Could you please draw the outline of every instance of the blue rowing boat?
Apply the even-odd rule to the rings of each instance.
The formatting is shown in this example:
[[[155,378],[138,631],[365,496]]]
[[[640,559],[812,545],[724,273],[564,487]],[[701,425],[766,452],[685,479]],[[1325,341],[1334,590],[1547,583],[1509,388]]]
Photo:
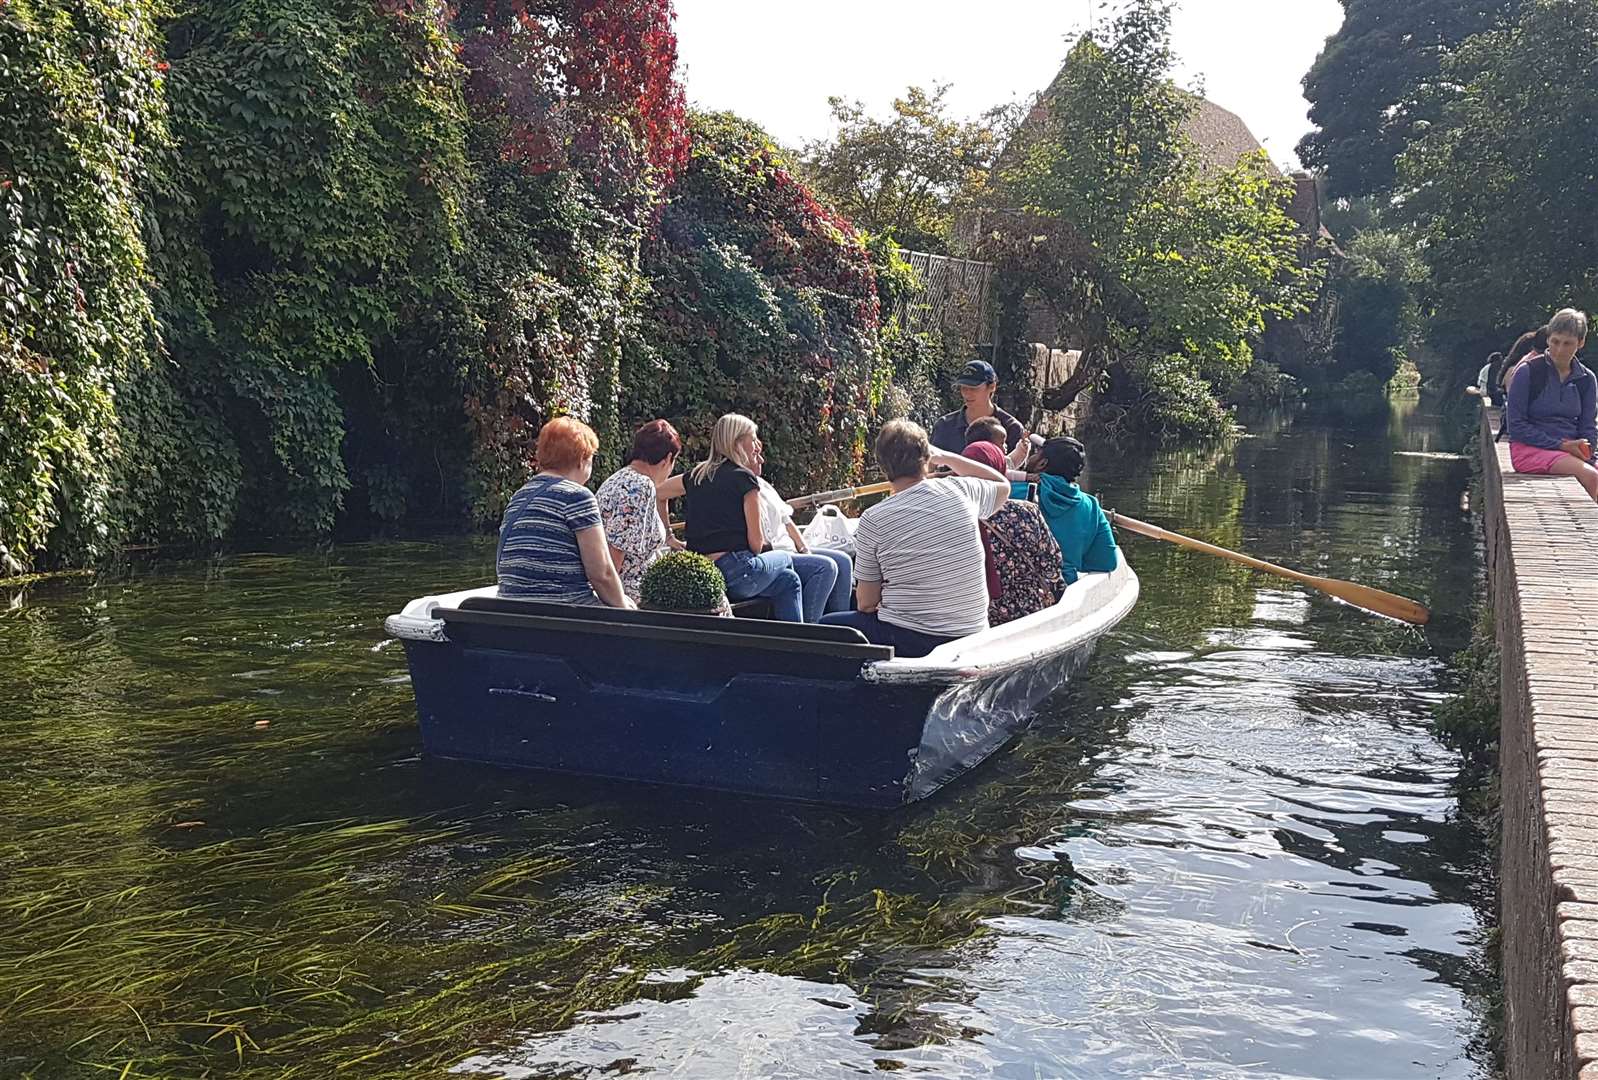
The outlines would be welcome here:
[[[506,766],[862,807],[889,808],[924,798],[990,756],[1024,727],[1042,701],[1065,685],[1090,658],[1095,642],[1130,612],[1138,597],[1139,581],[1122,556],[1114,573],[1085,575],[1050,609],[941,646],[924,658],[900,658],[848,628],[749,619],[561,605],[501,598],[493,586],[414,600],[384,624],[405,645],[425,752],[433,756]]]

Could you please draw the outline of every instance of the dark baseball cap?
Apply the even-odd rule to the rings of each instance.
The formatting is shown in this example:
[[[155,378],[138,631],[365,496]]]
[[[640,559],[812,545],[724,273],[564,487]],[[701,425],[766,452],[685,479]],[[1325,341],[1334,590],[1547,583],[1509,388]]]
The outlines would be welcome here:
[[[980,360],[974,360],[967,363],[962,372],[955,380],[957,385],[974,386],[996,383],[997,379],[995,369],[990,363]]]
[[[1048,439],[1038,451],[1046,465],[1043,471],[1073,480],[1082,472],[1085,465],[1085,449],[1082,443],[1071,437],[1056,437]]]

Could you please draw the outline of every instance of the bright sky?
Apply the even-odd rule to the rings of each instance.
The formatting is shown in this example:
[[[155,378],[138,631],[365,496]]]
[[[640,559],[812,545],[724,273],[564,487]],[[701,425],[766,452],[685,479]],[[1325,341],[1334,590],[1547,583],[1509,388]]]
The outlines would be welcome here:
[[[968,117],[1013,98],[1025,99],[1045,87],[1061,65],[1070,43],[1086,24],[1093,0],[987,0],[986,4],[940,0],[810,0],[782,4],[771,0],[676,0],[680,60],[690,102],[700,107],[731,110],[762,125],[786,146],[831,134],[826,98],[834,94],[861,100],[879,116],[908,85],[948,82],[953,110]],[[1310,128],[1300,83],[1325,41],[1342,23],[1339,0],[1180,0],[1172,41],[1182,61],[1177,80],[1186,86],[1197,76],[1211,100],[1241,116],[1277,163],[1294,166],[1293,146]]]

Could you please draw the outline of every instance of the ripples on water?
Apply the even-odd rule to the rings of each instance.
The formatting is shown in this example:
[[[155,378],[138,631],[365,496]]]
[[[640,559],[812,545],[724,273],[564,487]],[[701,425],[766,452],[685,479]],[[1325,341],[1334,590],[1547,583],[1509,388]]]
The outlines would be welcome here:
[[[1088,671],[1012,749],[927,805],[889,817],[526,776],[420,760],[402,652],[383,639],[379,619],[415,594],[486,578],[493,554],[486,540],[388,543],[140,568],[99,583],[37,586],[0,615],[0,802],[0,1075],[222,1076],[441,1075],[520,1077],[844,1077],[889,1070],[936,1077],[1479,1077],[1482,916],[1492,890],[1483,839],[1459,819],[1451,782],[1459,762],[1429,735],[1428,708],[1443,694],[1439,657],[1464,643],[1476,555],[1459,500],[1467,465],[1447,458],[1438,420],[1421,414],[1389,423],[1299,421],[1229,447],[1102,466],[1090,480],[1110,506],[1278,561],[1424,597],[1437,614],[1426,634],[1383,622],[1223,563],[1130,538],[1144,599]]]

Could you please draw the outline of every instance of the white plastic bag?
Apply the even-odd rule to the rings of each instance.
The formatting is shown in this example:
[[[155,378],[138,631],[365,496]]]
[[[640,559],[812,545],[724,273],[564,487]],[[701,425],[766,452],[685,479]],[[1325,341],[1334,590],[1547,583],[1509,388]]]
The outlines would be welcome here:
[[[810,522],[803,527],[801,534],[808,548],[825,548],[841,551],[853,557],[855,553],[855,546],[849,522],[836,505],[828,504],[820,508]]]

